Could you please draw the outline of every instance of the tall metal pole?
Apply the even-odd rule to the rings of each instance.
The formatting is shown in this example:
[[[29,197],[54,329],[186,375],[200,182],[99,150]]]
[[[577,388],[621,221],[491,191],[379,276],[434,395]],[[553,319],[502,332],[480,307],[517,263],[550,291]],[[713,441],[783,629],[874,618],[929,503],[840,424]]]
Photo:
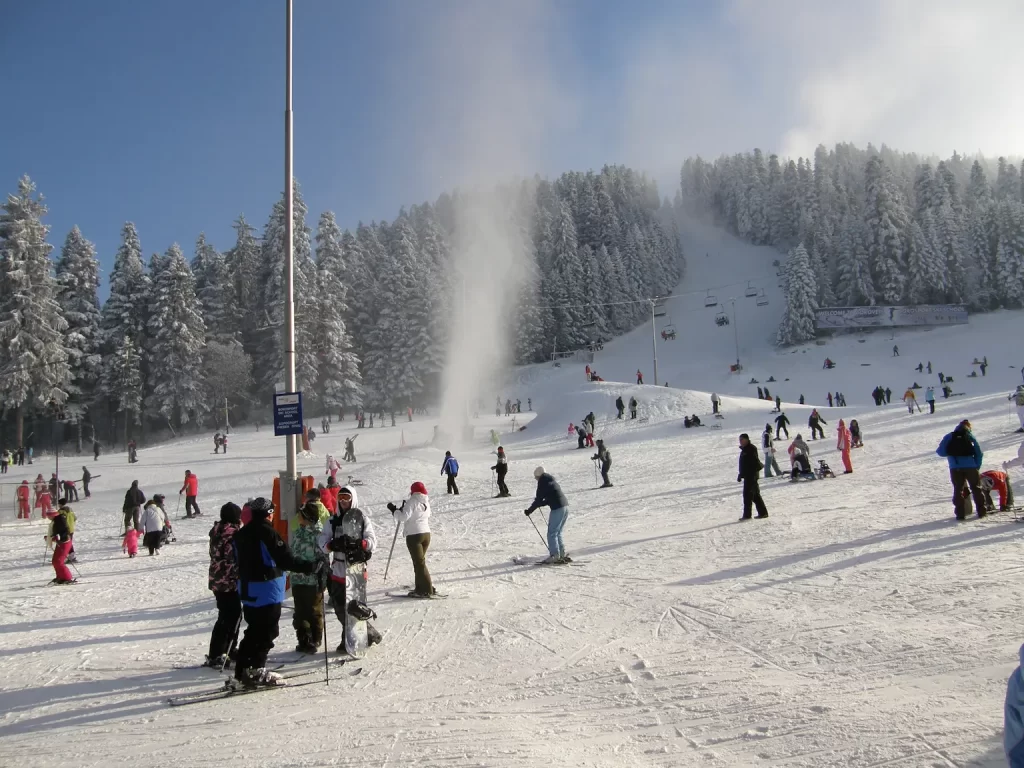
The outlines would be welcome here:
[[[292,103],[292,30],[293,8],[292,0],[286,0],[286,73],[285,118],[285,260],[286,281],[284,345],[285,357],[284,363],[286,382],[285,389],[289,392],[296,392],[294,288],[293,217],[293,126]],[[288,477],[293,479],[297,476],[296,455],[296,435],[287,435],[286,440],[286,470]]]
[[[738,341],[737,314],[736,316],[736,305],[735,298],[731,300],[733,311],[733,319],[734,337],[736,356],[737,373],[740,369],[740,365]]]
[[[654,386],[658,386],[658,375],[657,344],[656,324],[655,317],[655,309],[656,305],[653,299],[650,303],[651,304],[652,322],[652,338],[653,360]]]

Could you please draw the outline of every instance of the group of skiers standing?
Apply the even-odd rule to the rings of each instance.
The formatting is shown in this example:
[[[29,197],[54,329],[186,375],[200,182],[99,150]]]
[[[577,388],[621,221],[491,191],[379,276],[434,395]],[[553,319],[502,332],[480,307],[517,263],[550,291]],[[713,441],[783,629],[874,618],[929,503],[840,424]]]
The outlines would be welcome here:
[[[1004,511],[1015,505],[1011,483],[1005,470],[1012,466],[1024,466],[1024,442],[1018,449],[1018,458],[1002,463],[1003,470],[990,470],[982,472],[984,454],[973,433],[970,421],[965,419],[951,432],[944,436],[936,450],[937,455],[947,459],[953,493],[954,516],[958,520],[965,520],[970,512],[970,499],[973,498],[976,514],[980,519],[996,509],[991,497],[991,491],[996,490],[999,495],[999,510]]]

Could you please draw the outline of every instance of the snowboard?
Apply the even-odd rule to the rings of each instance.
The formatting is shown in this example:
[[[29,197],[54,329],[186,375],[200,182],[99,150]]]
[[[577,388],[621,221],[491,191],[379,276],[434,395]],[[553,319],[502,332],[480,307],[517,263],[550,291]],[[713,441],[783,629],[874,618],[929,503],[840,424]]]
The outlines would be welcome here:
[[[366,586],[367,578],[366,567],[364,563],[350,563],[346,570],[345,591],[345,643],[346,649],[350,655],[356,658],[364,658],[368,646],[367,631],[367,622],[352,616],[348,610],[348,605],[354,600],[365,603],[367,592]]]

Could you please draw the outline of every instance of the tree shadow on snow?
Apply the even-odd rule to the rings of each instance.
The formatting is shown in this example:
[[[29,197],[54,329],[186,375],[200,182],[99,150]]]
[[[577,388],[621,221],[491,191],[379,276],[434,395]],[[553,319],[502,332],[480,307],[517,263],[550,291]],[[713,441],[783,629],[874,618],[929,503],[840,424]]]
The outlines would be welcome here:
[[[673,582],[671,586],[694,586],[716,583],[767,572],[775,569],[807,562],[822,557],[841,553],[848,550],[880,544],[898,538],[950,528],[952,520],[942,519],[880,531],[856,540],[835,542],[796,553],[786,554],[761,562],[721,570],[717,572]],[[961,546],[978,539],[974,545],[988,543],[995,537],[1002,537],[1015,531],[994,526],[987,526],[980,529],[971,530],[945,538],[930,539],[901,549],[890,549],[840,562],[848,565],[833,564],[816,570],[814,574],[835,570],[861,562],[888,557],[894,557],[907,552],[923,553],[933,549],[946,548],[959,542]]]
[[[167,695],[179,692],[183,687],[196,682],[194,671],[188,670],[184,674],[167,671],[110,680],[93,680],[0,691],[0,710],[9,718],[20,712],[29,712],[37,708],[48,708],[57,703],[68,705],[55,712],[22,718],[8,724],[0,724],[0,737],[21,733],[44,732],[56,728],[74,728],[106,721],[138,717],[165,707]],[[117,701],[90,706],[91,700],[116,696]]]

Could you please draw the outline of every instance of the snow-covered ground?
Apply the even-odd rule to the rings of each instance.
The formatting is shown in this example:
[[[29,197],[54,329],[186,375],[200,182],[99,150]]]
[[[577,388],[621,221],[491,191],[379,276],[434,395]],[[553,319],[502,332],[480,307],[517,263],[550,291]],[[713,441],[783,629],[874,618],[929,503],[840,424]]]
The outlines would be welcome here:
[[[53,572],[44,559],[41,522],[0,524],[0,764],[22,766],[323,766],[854,766],[1001,766],[1002,697],[1022,639],[1022,528],[1004,520],[954,522],[946,464],[933,453],[941,435],[969,416],[991,467],[1015,455],[1020,439],[1005,396],[1018,380],[1024,351],[1007,332],[1021,315],[983,316],[964,328],[898,334],[902,357],[893,359],[887,333],[779,354],[764,345],[777,319],[740,327],[752,360],[740,378],[721,371],[732,356],[699,335],[729,336],[701,306],[692,324],[675,315],[680,340],[659,347],[669,388],[630,384],[644,353],[642,330],[607,345],[595,364],[608,383],[586,384],[581,364],[517,370],[502,397],[531,397],[537,414],[524,431],[505,435],[513,499],[492,499],[490,444],[460,450],[462,496],[445,497],[439,471],[444,450],[428,446],[432,420],[361,432],[357,442],[362,501],[378,527],[381,546],[370,565],[370,597],[385,641],[370,651],[356,677],[334,668],[332,682],[176,708],[166,706],[168,696],[215,687],[215,672],[181,668],[203,659],[213,621],[213,602],[206,588],[207,533],[222,502],[268,493],[284,448],[267,430],[234,432],[228,456],[214,456],[209,436],[142,450],[134,467],[120,453],[85,462],[96,476],[93,499],[77,504],[81,583],[71,587],[45,587]],[[826,389],[846,391],[851,408],[826,410],[827,438],[811,448],[837,468],[834,426],[839,417],[860,419],[866,446],[853,452],[855,474],[813,483],[762,482],[771,519],[740,524],[740,486],[735,482],[738,432],[758,434],[771,414],[744,382],[772,374],[783,397],[821,403]],[[126,558],[117,537],[123,493],[132,479],[174,501],[186,468],[199,474],[202,519],[174,521],[177,540],[156,557]],[[409,558],[400,541],[386,586],[380,582],[394,529],[384,503],[401,497],[414,479],[427,483],[434,505],[430,569],[446,600],[419,602],[386,597],[386,590],[412,583]],[[534,495],[533,467],[541,463],[560,480],[572,507],[564,538],[579,567],[537,568],[513,564],[513,556],[546,554],[523,510]],[[938,413],[909,415],[896,401],[908,383],[935,381],[910,369],[929,358],[968,394],[939,403]],[[566,426],[593,410],[614,457],[612,489],[597,490],[591,456],[565,437]],[[708,414],[711,388],[724,394],[722,428],[681,429],[683,413]],[[614,421],[613,399],[636,393],[647,421]],[[314,453],[342,455],[347,423],[316,439]],[[287,609],[272,658],[291,658],[294,638]],[[2,478],[8,483],[53,471],[46,458]],[[879,382],[895,391],[891,407],[869,405],[868,391]],[[971,357],[987,355],[992,366],[984,379],[964,379]],[[803,431],[809,409],[786,405],[795,432]],[[511,426],[506,418],[482,418],[477,432]],[[300,468],[322,477],[323,458],[308,458]],[[833,372],[820,370],[826,353],[840,364]],[[330,620],[329,643],[339,643],[339,626]],[[3,509],[8,512],[11,486],[3,486]],[[718,267],[737,277],[739,262]],[[402,428],[410,450],[398,452]]]

